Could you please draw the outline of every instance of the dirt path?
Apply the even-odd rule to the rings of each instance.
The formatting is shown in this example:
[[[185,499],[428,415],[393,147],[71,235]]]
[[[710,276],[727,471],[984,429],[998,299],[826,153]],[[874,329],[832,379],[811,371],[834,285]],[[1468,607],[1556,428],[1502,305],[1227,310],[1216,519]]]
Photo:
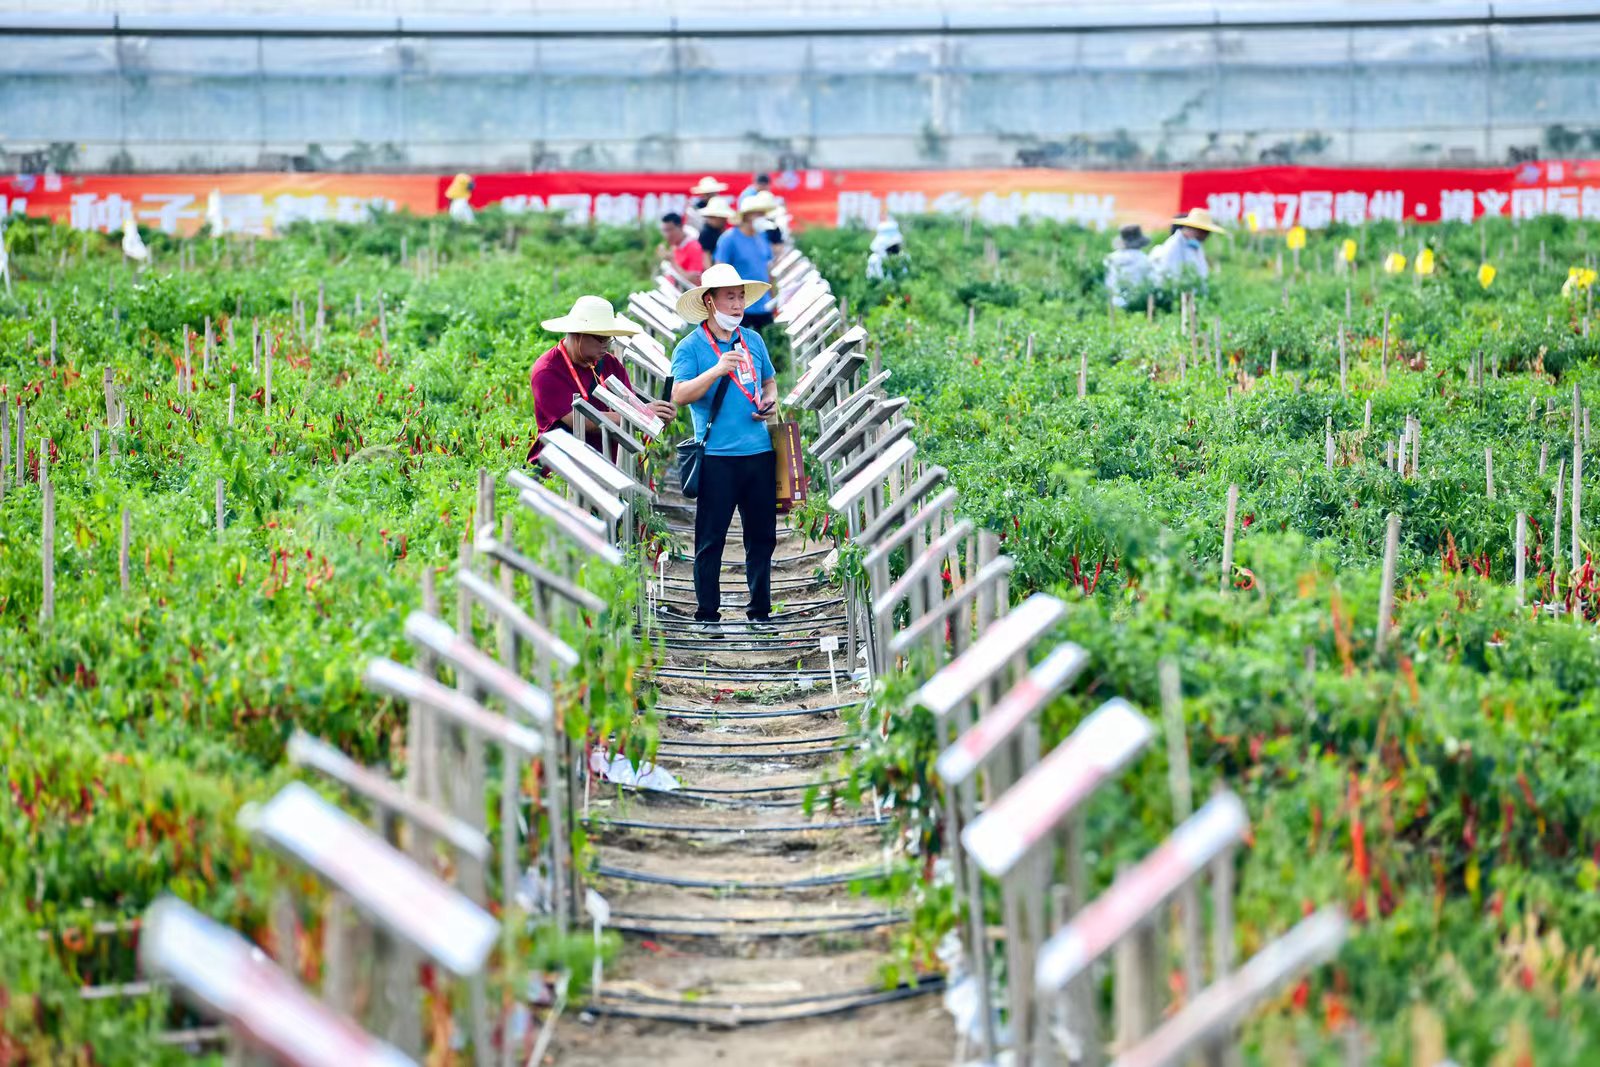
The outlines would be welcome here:
[[[849,725],[840,716],[861,699],[839,652],[840,693],[834,696],[819,638],[845,632],[839,589],[817,578],[827,550],[781,527],[774,567],[774,630],[709,640],[689,630],[694,588],[687,558],[671,559],[660,619],[668,657],[658,676],[662,720],[659,764],[682,782],[677,794],[605,788],[589,812],[598,861],[593,884],[607,899],[625,947],[586,1012],[567,1017],[558,1028],[554,1060],[560,1065],[687,1067],[709,1063],[779,1065],[948,1064],[954,1051],[951,1026],[932,978],[921,988],[887,988],[882,970],[901,917],[849,884],[880,875],[888,856],[872,808],[805,812],[807,790],[836,776]],[[737,522],[731,535],[723,587],[724,619],[740,619],[745,596]],[[681,542],[692,543],[692,505],[670,497],[663,505]]]

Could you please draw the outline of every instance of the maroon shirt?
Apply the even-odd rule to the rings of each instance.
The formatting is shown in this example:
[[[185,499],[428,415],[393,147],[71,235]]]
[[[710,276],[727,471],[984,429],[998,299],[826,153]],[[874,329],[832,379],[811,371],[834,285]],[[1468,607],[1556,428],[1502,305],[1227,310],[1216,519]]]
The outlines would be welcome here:
[[[631,381],[622,363],[610,353],[603,356],[595,369],[582,368],[573,360],[570,369],[559,344],[540,356],[532,367],[530,381],[534,399],[537,430],[540,435],[572,413],[573,396],[588,393],[588,402],[601,411],[611,410],[593,393],[601,378],[617,377],[631,388]],[[586,431],[586,441],[597,450],[601,447],[600,431],[591,422]],[[528,453],[530,461],[537,457],[540,443],[536,440]]]

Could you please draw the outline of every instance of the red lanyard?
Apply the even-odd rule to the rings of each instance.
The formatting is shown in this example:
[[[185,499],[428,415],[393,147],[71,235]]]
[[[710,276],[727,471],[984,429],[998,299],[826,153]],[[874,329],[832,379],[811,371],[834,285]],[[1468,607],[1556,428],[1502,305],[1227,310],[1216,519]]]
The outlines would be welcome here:
[[[589,398],[589,391],[581,381],[575,367],[565,349],[564,342],[558,342],[557,347],[583,399],[587,402]]]
[[[736,346],[743,349],[745,359],[749,366],[752,379],[756,378],[754,367],[753,356],[742,338],[742,328],[734,327],[734,336],[730,341],[730,346]],[[736,372],[733,376],[733,382],[739,390],[753,405],[759,409],[761,405],[756,395],[747,390]],[[708,322],[703,322],[702,326],[712,346],[714,355],[720,355],[720,350],[716,339],[710,330]]]

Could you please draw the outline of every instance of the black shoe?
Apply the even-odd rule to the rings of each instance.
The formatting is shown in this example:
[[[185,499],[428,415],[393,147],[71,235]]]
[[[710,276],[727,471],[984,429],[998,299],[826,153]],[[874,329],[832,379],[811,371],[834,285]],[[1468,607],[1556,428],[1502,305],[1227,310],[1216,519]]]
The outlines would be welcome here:
[[[696,620],[693,626],[693,633],[699,637],[711,639],[723,639],[724,635],[720,622],[714,621]]]

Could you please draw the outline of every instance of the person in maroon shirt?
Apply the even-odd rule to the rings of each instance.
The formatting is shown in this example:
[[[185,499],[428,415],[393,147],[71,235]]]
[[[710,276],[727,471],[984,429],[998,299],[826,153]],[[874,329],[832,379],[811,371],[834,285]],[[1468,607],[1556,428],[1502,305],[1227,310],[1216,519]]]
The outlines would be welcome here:
[[[621,361],[609,351],[613,338],[640,333],[638,326],[615,314],[611,304],[599,296],[581,296],[567,315],[540,323],[546,330],[564,335],[562,340],[536,360],[530,373],[538,435],[558,424],[571,431],[574,395],[580,396],[620,426],[622,420],[592,393],[601,380],[615,377],[631,391],[631,381]],[[677,415],[677,406],[666,402],[648,401],[648,408],[667,423]],[[598,427],[586,430],[586,441],[598,450],[602,444]],[[536,459],[540,445],[536,437],[529,451],[529,461]]]

